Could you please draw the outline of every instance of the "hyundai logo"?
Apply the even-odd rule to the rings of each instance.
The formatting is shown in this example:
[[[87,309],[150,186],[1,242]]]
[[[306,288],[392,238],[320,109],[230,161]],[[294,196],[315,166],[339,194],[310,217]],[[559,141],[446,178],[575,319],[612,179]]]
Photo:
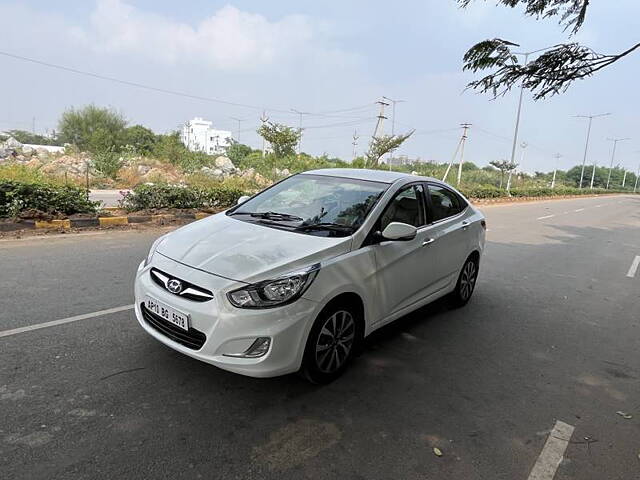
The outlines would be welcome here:
[[[181,281],[176,279],[172,279],[167,282],[167,288],[171,293],[178,294],[182,291],[183,287],[183,285]]]

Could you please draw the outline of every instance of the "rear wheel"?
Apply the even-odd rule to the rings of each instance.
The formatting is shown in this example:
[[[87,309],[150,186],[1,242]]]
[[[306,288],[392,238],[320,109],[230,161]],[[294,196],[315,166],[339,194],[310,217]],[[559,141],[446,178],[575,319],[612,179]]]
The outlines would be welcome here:
[[[451,293],[451,299],[454,306],[459,307],[466,305],[470,299],[474,291],[478,273],[478,259],[474,256],[470,256],[465,262],[459,275],[455,290]]]
[[[320,314],[316,320],[307,339],[301,372],[306,379],[313,383],[329,383],[342,374],[353,356],[359,337],[357,313],[352,307],[343,305],[337,305],[327,309]]]

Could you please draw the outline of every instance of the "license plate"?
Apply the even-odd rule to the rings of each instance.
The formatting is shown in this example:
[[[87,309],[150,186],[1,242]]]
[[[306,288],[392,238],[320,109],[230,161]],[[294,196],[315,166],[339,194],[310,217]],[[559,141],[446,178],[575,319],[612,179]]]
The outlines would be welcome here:
[[[189,315],[182,313],[171,307],[151,297],[147,296],[145,301],[145,305],[147,309],[169,322],[186,331],[189,331]]]

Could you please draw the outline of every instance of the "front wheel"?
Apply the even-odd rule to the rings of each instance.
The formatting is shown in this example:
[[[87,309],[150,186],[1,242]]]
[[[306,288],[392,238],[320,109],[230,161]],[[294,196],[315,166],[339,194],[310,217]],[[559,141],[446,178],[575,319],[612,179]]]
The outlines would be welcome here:
[[[475,288],[478,272],[478,261],[475,256],[470,256],[465,262],[459,275],[455,290],[451,293],[451,298],[454,307],[460,307],[466,305],[470,299]]]
[[[323,384],[331,382],[343,373],[354,354],[356,344],[359,340],[357,313],[353,308],[343,305],[338,305],[327,309],[318,316],[310,332],[306,345],[301,372],[304,377],[312,383]]]

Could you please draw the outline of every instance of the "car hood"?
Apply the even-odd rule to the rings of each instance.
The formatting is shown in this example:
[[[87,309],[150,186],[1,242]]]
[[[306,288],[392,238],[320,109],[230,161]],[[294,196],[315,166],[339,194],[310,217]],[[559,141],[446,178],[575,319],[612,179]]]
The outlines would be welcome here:
[[[167,235],[158,247],[157,252],[169,258],[189,266],[220,276],[237,281],[250,283],[279,275],[326,260],[349,251],[351,246],[351,237],[321,237],[282,230],[239,220],[221,213],[185,226]]]

